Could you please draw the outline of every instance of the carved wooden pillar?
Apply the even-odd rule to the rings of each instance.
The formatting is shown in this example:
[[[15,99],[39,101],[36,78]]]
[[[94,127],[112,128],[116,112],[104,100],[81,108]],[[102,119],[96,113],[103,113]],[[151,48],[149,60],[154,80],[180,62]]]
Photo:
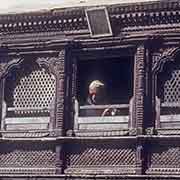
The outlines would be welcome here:
[[[143,174],[143,160],[144,156],[143,155],[144,147],[141,143],[143,142],[139,142],[137,143],[136,152],[136,174],[140,175]]]
[[[149,72],[146,65],[149,63],[149,51],[145,44],[143,44],[139,46],[138,45],[137,50],[135,56],[135,69],[134,88],[134,118],[134,127],[138,128],[137,129],[137,137],[136,156],[136,174],[140,174],[139,175],[144,173],[144,153],[145,149],[143,141],[139,136],[140,135],[142,135],[145,131],[145,110],[146,98],[148,95],[148,91],[147,91],[149,79],[149,75],[148,74]]]
[[[144,111],[144,106],[145,88],[145,52],[146,50],[144,45],[140,45],[137,49],[137,51],[135,55],[135,71],[134,88],[134,109],[133,114],[134,114],[133,118],[134,118],[135,127],[136,127],[138,131],[137,134],[141,134],[143,133],[143,129]]]
[[[53,110],[54,116],[53,114],[54,118],[53,129],[54,131],[58,131],[58,135],[60,136],[64,136],[65,134],[64,128],[65,114],[65,95],[66,91],[65,84],[66,86],[65,79],[65,69],[66,53],[66,49],[64,48],[62,49],[61,49],[58,55],[59,56],[41,57],[37,59],[37,63],[40,65],[44,65],[48,66],[50,71],[55,75],[56,79],[56,94],[54,102],[54,112]],[[64,160],[64,155],[63,151],[64,147],[63,143],[58,142],[56,145],[56,150],[55,148],[56,154],[56,173],[58,174],[62,174],[63,172]]]
[[[74,118],[74,112],[75,114],[74,109],[75,101],[77,97],[77,59],[75,58],[71,59],[73,60],[72,65],[72,88],[71,92],[72,90],[71,97],[71,101],[72,99],[71,105],[72,103],[71,112],[71,118],[73,122],[71,124],[72,126],[71,127],[73,130],[74,126],[75,121],[74,123],[75,119]]]
[[[152,65],[152,53],[151,44],[153,44],[154,43],[150,40],[146,43],[145,60],[145,96],[144,111],[145,115],[144,116],[144,125],[145,133],[148,134],[153,134],[154,130],[154,124],[152,120],[153,119],[153,115],[152,98]]]
[[[56,123],[56,128],[60,129],[61,131],[61,135],[63,135],[63,128],[64,112],[64,90],[65,74],[65,51],[64,49],[60,51],[58,58],[55,64],[55,70],[57,78],[56,91]]]
[[[59,56],[41,57],[37,59],[37,63],[40,65],[45,65],[48,67],[49,71],[55,75],[56,79],[56,94],[54,102],[54,116],[53,129],[59,131],[58,135],[62,136],[64,132],[63,133],[63,129],[64,123],[63,125],[64,117],[64,91],[65,73],[65,49],[61,49],[58,55]]]
[[[56,147],[56,174],[62,174],[64,169],[64,164],[65,158],[64,152],[63,148],[64,150],[64,145],[62,144],[57,144]]]

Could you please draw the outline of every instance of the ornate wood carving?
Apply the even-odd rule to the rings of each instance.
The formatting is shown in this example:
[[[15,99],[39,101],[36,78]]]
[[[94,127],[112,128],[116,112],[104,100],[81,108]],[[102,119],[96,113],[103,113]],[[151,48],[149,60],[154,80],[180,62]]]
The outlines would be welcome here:
[[[137,50],[135,56],[135,65],[134,69],[135,73],[134,84],[134,97],[133,116],[134,120],[133,122],[135,123],[137,130],[137,135],[140,135],[144,133],[144,127],[145,121],[144,123],[145,115],[145,110],[144,110],[146,98],[146,86],[147,80],[146,75],[147,77],[146,70],[147,70],[146,65],[146,58],[149,58],[146,56],[149,56],[149,52],[146,47],[145,44],[143,44],[139,46],[138,45]],[[144,146],[142,142],[138,140],[136,150],[136,174],[142,174],[143,172],[144,165],[143,162],[143,152]]]
[[[77,143],[69,144],[67,148],[66,154],[67,160],[67,168],[64,173],[70,174],[68,173],[83,174],[108,174],[134,174],[135,172],[136,164],[135,166],[136,156],[135,149],[135,145],[132,141],[131,144],[121,142],[111,141],[107,142],[106,140],[106,142],[96,143],[98,142],[81,143]]]
[[[72,105],[72,109],[71,110],[72,116],[71,118],[75,121],[74,119],[75,117],[75,105],[77,94],[77,61],[74,57],[72,63],[72,91],[71,89],[72,93],[72,103],[71,101]],[[72,123],[72,127],[73,127],[75,122],[74,122]]]
[[[55,120],[54,128],[56,128],[62,131],[63,131],[63,127],[64,109],[64,83],[65,73],[64,75],[65,69],[65,62],[64,64],[65,56],[65,51],[63,48],[63,51],[62,49],[57,57],[41,57],[37,59],[37,63],[40,65],[47,65],[52,73],[55,75],[56,79],[56,96],[55,101],[54,103],[56,107],[55,108],[55,116],[56,122]]]
[[[154,141],[148,149],[148,153],[150,157],[149,156],[148,168],[146,172],[148,174],[168,174],[170,175],[175,174],[179,175],[180,173],[180,169],[179,160],[180,162],[179,156],[180,150],[179,143],[176,138],[176,140],[167,139],[166,141],[158,141],[160,142]],[[168,142],[171,141],[171,143]]]
[[[56,77],[56,96],[55,101],[57,101],[52,103],[56,104],[56,106],[54,110],[52,110],[51,115],[51,121],[54,122],[54,126],[49,128],[51,128],[49,132],[43,132],[37,131],[37,133],[31,132],[25,132],[19,133],[15,132],[9,133],[4,132],[2,136],[9,137],[34,137],[53,136],[57,136],[61,135],[62,133],[63,121],[64,111],[63,113],[64,103],[64,64],[65,50],[61,50],[58,56],[56,57],[40,57],[36,59],[36,61],[40,66],[42,65],[47,67],[49,71],[55,75]],[[17,58],[11,58],[7,57],[9,58],[3,59],[1,60],[0,67],[0,72],[1,86],[3,86],[3,77],[10,72],[11,68],[15,67],[20,65],[23,60],[24,62],[24,58],[19,57]],[[55,129],[59,129],[57,133],[56,130],[55,130],[51,132],[52,128]],[[2,95],[3,91],[1,91],[1,97],[4,96]],[[61,130],[61,134],[59,134],[60,132]]]
[[[129,135],[134,136],[136,135],[136,129],[125,129],[127,130],[111,131],[87,131],[89,130],[83,131],[76,131],[74,132],[76,136],[81,137],[110,137],[114,136],[112,137],[117,136],[125,136]]]
[[[135,121],[134,121],[136,124],[136,128],[140,130],[140,135],[142,132],[143,125],[144,113],[144,104],[145,86],[145,49],[144,45],[140,45],[137,49],[137,51],[135,57],[135,72],[134,89],[134,96],[135,94],[134,101],[134,106],[133,110]]]
[[[0,166],[0,171],[1,175],[4,174],[32,174],[40,174],[42,173],[48,175],[57,173],[56,172],[55,160],[56,158],[55,147],[54,143],[51,142],[47,143],[38,141],[36,142],[30,142],[26,141],[28,142],[18,142],[20,143],[14,142],[5,142],[3,143],[3,147],[1,147],[0,154],[1,159]]]
[[[9,70],[13,67],[21,65],[20,64],[24,59],[20,57],[18,58],[7,58],[6,56],[5,61],[4,63],[1,59],[0,62],[0,79],[7,74],[8,74]]]
[[[27,33],[34,32],[50,32],[54,31],[65,32],[72,31],[77,32],[80,30],[87,29],[87,24],[84,13],[82,10],[77,10],[73,11],[73,12],[75,16],[74,18],[71,16],[66,15],[67,12],[62,12],[64,11],[58,12],[57,10],[53,10],[55,11],[47,14],[41,13],[40,13],[38,19],[34,20],[27,21],[27,17],[31,19],[36,17],[36,15],[30,13],[29,15],[24,16],[21,14],[16,21],[17,22],[13,22],[8,20],[5,22],[4,22],[2,17],[0,17],[0,24],[1,32],[12,31],[13,33],[14,29],[16,32]],[[9,15],[8,19],[10,18],[11,19]],[[4,20],[6,17],[5,15]]]
[[[169,61],[173,61],[180,50],[178,39],[180,26],[180,5],[179,1],[167,2],[161,2],[143,3],[124,5],[112,5],[107,7],[114,32],[116,36],[99,39],[89,39],[88,32],[87,23],[84,12],[84,8],[58,9],[45,12],[17,14],[15,15],[0,15],[1,47],[5,47],[11,55],[19,52],[19,56],[5,58],[0,61],[0,88],[3,89],[2,79],[15,66],[19,66],[24,59],[20,57],[23,53],[34,53],[38,58],[34,60],[41,66],[45,66],[56,76],[56,97],[54,103],[55,108],[51,113],[51,118],[55,120],[53,126],[49,131],[25,132],[2,132],[1,146],[0,151],[1,162],[0,173],[8,176],[17,174],[26,175],[30,177],[33,175],[38,176],[45,175],[63,179],[97,179],[172,179],[172,175],[178,175],[175,179],[179,179],[180,172],[179,157],[180,149],[178,141],[179,136],[175,137],[177,142],[175,145],[172,145],[172,139],[171,135],[180,135],[180,129],[176,128],[170,129],[157,129],[158,135],[154,135],[154,127],[144,127],[148,120],[145,116],[146,110],[145,106],[149,108],[149,104],[146,104],[146,96],[149,96],[148,92],[147,77],[150,73],[152,80],[152,102],[155,110],[155,95],[157,74],[162,71],[165,63]],[[82,44],[73,52],[77,53],[80,58],[85,57],[95,58],[93,51],[101,50],[101,52],[97,53],[99,58],[114,57],[118,57],[119,54],[111,55],[113,49],[125,48],[134,49],[137,43],[142,42],[150,36],[159,36],[160,32],[164,38],[165,42],[162,48],[152,53],[152,68],[147,70],[147,54],[150,53],[145,44],[139,45],[135,56],[135,62],[133,118],[131,129],[112,131],[79,131],[74,133],[79,137],[72,137],[74,134],[71,128],[68,132],[70,137],[64,137],[64,122],[72,118],[65,117],[66,112],[73,115],[72,101],[76,94],[77,90],[76,83],[77,64],[75,59],[72,59],[70,65],[72,69],[66,69],[66,49],[57,49],[65,45],[67,38],[73,38]],[[19,147],[20,141],[15,141],[19,139],[22,141],[34,140],[27,151],[26,145]],[[50,146],[49,139],[56,142],[53,147],[43,148],[39,139],[46,141],[45,146]],[[160,143],[163,138],[167,141],[165,147]],[[72,82],[67,93],[67,81]],[[13,145],[6,144],[7,141],[14,140]],[[153,139],[157,139],[152,149],[151,148]],[[133,148],[124,146],[122,140]],[[51,53],[47,55],[43,55],[46,50]],[[135,141],[128,143],[132,137]],[[149,175],[140,176],[145,172]],[[46,140],[45,136],[50,136]],[[162,176],[171,174],[171,176]],[[147,156],[150,157],[148,162]],[[169,37],[171,41],[167,41]],[[59,55],[55,55],[58,51]],[[129,53],[125,52],[125,56]],[[64,109],[68,107],[72,109]],[[21,166],[16,168],[16,165]],[[128,176],[132,174],[135,176]],[[151,177],[152,174],[156,176]],[[1,93],[0,100],[2,99]]]
[[[156,122],[155,123],[156,128],[159,128],[160,126],[160,103],[156,96],[157,86],[157,77],[158,73],[162,71],[164,66],[166,62],[170,61],[174,61],[176,56],[180,51],[180,48],[177,46],[170,46],[168,47],[164,47],[160,49],[159,50],[159,51],[153,53],[152,56],[152,72],[151,70],[152,76],[152,98],[153,108],[156,115],[154,118]],[[169,130],[169,133],[171,133],[171,130]],[[167,129],[166,132],[168,131]],[[158,132],[160,132],[159,130]],[[164,131],[163,132],[164,134]]]
[[[25,13],[13,15],[4,15],[0,16],[0,31],[3,35],[1,40],[2,46],[6,46],[8,42],[9,43],[13,41],[20,42],[24,43],[24,39],[25,40],[36,42],[40,39],[48,39],[50,42],[53,39],[58,40],[57,36],[65,38],[65,34],[72,35],[76,34],[77,36],[86,35],[88,36],[89,32],[86,19],[85,14],[84,8],[73,8],[67,9],[56,9],[45,12],[38,12],[38,16],[36,13]],[[137,33],[147,31],[152,34],[153,33],[158,34],[165,31],[171,32],[173,31],[178,34],[177,32],[180,28],[179,23],[180,15],[179,11],[180,7],[178,2],[170,2],[167,1],[163,2],[153,2],[145,4],[144,3],[136,4],[130,4],[122,6],[120,5],[113,5],[107,8],[110,16],[110,20],[113,27],[113,32],[119,36],[120,33],[126,35],[132,35],[132,32]],[[138,35],[139,39],[143,37]],[[146,36],[145,32],[143,36]],[[45,42],[41,43],[41,45]]]
[[[172,46],[174,47],[168,47],[160,49],[159,52],[155,52],[153,55],[152,69],[152,73],[154,74],[158,74],[157,73],[162,71],[164,64],[169,61],[174,61],[174,58],[176,55],[180,50],[180,48],[178,47]]]
[[[1,56],[0,63],[0,89],[1,87],[0,94],[0,101],[1,99],[0,106],[0,115],[1,125],[3,124],[2,117],[2,107],[4,92],[4,84],[3,77],[7,74],[8,74],[12,67],[17,66],[21,65],[19,64],[25,59],[18,57],[18,58],[2,57]]]
[[[21,14],[16,14],[16,16],[10,15],[6,15],[0,16],[0,26],[1,32],[17,32],[21,33],[30,32],[42,32],[46,31],[51,32],[49,31],[73,32],[77,32],[77,34],[79,30],[87,30],[87,21],[85,17],[85,13],[83,8],[75,8],[71,9],[64,10],[60,9],[56,9],[45,12],[38,12],[38,20],[35,13]],[[180,13],[176,10],[179,9],[179,2],[166,2],[168,1],[159,3],[155,2],[154,1],[153,5],[150,3],[145,5],[143,4],[130,4],[122,7],[119,5],[112,5],[111,7],[107,7],[110,15],[110,18],[113,24],[119,27],[128,27],[126,28],[132,27],[132,31],[139,27],[143,26],[148,28],[156,25],[167,24],[175,24],[179,23],[179,19]],[[168,9],[170,11],[164,11]]]
[[[40,66],[45,66],[51,73],[55,75],[56,79],[56,95],[55,99],[53,103],[55,107],[52,113],[51,111],[51,114],[53,114],[51,118],[54,118],[51,120],[55,120],[54,125],[52,128],[53,133],[49,132],[35,132],[37,133],[31,132],[24,132],[19,133],[15,132],[11,133],[5,132],[4,131],[3,136],[7,138],[22,137],[33,137],[54,136],[58,136],[62,135],[63,128],[64,112],[64,80],[65,76],[64,74],[65,70],[65,66],[64,62],[65,58],[65,51],[64,49],[59,52],[58,56],[40,57],[37,58],[36,61]],[[41,172],[48,174],[60,174],[62,173],[63,159],[62,150],[62,146],[60,145],[56,145],[55,156],[56,154],[54,162],[55,163],[55,167],[50,170],[46,168],[46,172],[44,172],[43,168],[35,169],[33,173],[38,174]],[[0,74],[2,76],[7,73],[8,73],[8,71],[11,67],[19,65],[22,61],[22,59],[21,58],[17,58],[12,60],[5,64],[1,64],[0,69],[1,69]],[[19,172],[26,173],[27,171],[27,175],[29,173],[33,174],[32,170],[30,169],[25,168],[27,169],[21,168],[23,169],[17,169],[16,171],[12,171],[19,173]],[[57,135],[56,130],[53,131],[53,129],[59,129],[60,130],[58,134]],[[6,172],[12,173],[6,169],[6,170],[3,171]]]

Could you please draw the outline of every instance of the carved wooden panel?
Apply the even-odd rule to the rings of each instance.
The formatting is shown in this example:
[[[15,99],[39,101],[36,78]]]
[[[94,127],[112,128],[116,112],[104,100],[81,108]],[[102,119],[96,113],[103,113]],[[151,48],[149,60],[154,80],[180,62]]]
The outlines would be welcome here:
[[[67,169],[64,171],[67,173],[82,173],[98,174],[104,172],[104,173],[121,174],[127,173],[131,174],[135,172],[135,146],[134,144],[128,145],[122,145],[118,142],[113,142],[109,143],[105,142],[107,143],[96,144],[92,143],[84,144],[77,144],[79,143],[69,145],[67,148]]]
[[[148,148],[149,154],[149,164],[148,169],[146,173],[149,174],[180,174],[180,148],[179,144],[171,144],[173,143],[166,145],[156,143],[152,146]]]
[[[65,87],[65,58],[66,52],[65,50],[61,50],[59,54],[58,59],[54,65],[56,65],[55,68],[55,70],[57,74],[57,79],[58,83],[56,91],[56,95],[57,99],[56,104],[56,127],[59,129],[63,130],[63,126],[64,126],[63,120],[65,116],[64,115],[64,103]]]
[[[54,174],[55,172],[55,162],[56,156],[55,147],[53,143],[28,142],[23,143],[21,142],[17,143],[6,142],[8,143],[3,143],[3,145],[1,145],[0,152],[0,160],[1,158],[0,165],[0,173],[3,174],[17,174],[21,173],[28,174],[42,174],[40,173],[47,174]]]
[[[7,92],[8,100],[14,100],[11,102],[9,102],[11,107],[15,107],[20,110],[21,108],[30,108],[35,109],[36,107],[39,108],[47,108],[46,111],[48,111],[48,107],[49,108],[55,94],[55,79],[52,74],[49,74],[45,69],[41,69],[36,66],[32,64],[28,65],[27,63],[26,67],[22,67],[17,73],[17,71],[11,74],[13,75],[9,77],[6,82],[7,88],[6,86],[5,92]],[[26,114],[26,113],[30,113],[34,110],[30,110],[26,109],[28,110],[23,112]],[[38,111],[42,111],[44,110],[40,110]]]

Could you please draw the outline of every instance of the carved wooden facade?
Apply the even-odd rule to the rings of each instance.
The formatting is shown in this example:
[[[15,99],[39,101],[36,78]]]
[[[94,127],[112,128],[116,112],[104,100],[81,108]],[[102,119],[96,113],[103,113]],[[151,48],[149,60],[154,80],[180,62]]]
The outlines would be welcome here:
[[[0,134],[1,138],[0,151],[0,174],[2,179],[23,178],[36,178],[45,179],[49,177],[53,179],[155,179],[180,179],[180,117],[179,113],[180,103],[180,61],[180,37],[179,33],[180,27],[180,6],[179,1],[174,1],[139,3],[123,5],[112,5],[106,6],[112,29],[113,35],[108,37],[91,38],[85,14],[85,9],[90,7],[62,9],[56,9],[45,12],[0,15],[0,95],[1,129]],[[79,89],[78,62],[93,61],[100,59],[119,59],[123,57],[133,57],[133,86],[131,98],[129,104],[112,106],[118,108],[127,108],[129,114],[123,120],[118,116],[114,118],[105,117],[101,123],[102,117],[87,118],[85,123],[79,113],[89,107],[84,107],[78,104],[77,100]],[[95,123],[91,126],[87,125],[87,121]],[[97,126],[96,121],[101,125]],[[111,121],[111,126],[107,125]],[[100,109],[103,107],[94,107]]]

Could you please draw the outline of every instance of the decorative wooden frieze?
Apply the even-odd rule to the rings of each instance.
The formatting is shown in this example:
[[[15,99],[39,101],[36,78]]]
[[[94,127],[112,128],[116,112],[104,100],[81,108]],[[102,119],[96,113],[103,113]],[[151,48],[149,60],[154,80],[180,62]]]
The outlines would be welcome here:
[[[156,129],[158,135],[179,135],[180,133],[180,129],[178,128],[158,128],[160,129]]]
[[[112,137],[117,136],[129,136],[127,135],[135,136],[136,134],[136,129],[125,129],[123,130],[116,131],[114,130],[108,131],[102,130],[104,131],[93,131],[87,130],[77,131],[73,131],[73,134],[74,132],[76,136],[83,137],[110,137],[114,136]]]
[[[44,16],[42,13],[42,17],[37,19],[31,20],[23,19],[24,16],[22,15],[15,21],[5,21],[7,22],[1,21],[2,19],[0,16],[0,24],[1,32],[18,32],[29,33],[33,31],[34,32],[50,32],[54,31],[67,32],[77,32],[81,30],[88,29],[86,20],[85,15],[79,14],[76,12],[75,11],[76,16],[75,17],[69,16],[63,16],[63,17],[59,14],[60,15],[55,15],[51,14]],[[31,18],[35,15],[32,14],[28,16]]]
[[[158,11],[158,10],[155,12],[151,12],[145,13],[144,11],[140,12],[134,12],[115,15],[113,17],[113,23],[115,23],[122,28],[124,28],[124,31],[128,31],[132,32],[133,31],[144,30],[143,27],[146,30],[150,30],[158,28],[167,29],[173,26],[179,28],[179,21],[180,13],[172,10],[167,12],[168,11]],[[170,23],[170,27],[169,25]]]
[[[89,33],[84,8],[78,8],[68,9],[56,9],[45,12],[39,12],[38,15],[35,13],[20,14],[12,15],[0,15],[0,32],[5,33],[11,34],[12,33],[21,33],[44,32],[54,32],[52,31],[60,32],[78,33],[84,31],[84,33]],[[151,3],[147,4],[131,4],[120,6],[122,5],[113,5],[107,8],[110,15],[110,19],[113,25],[119,28],[125,28],[125,31],[137,31],[140,29],[144,30],[144,28],[149,28],[151,31],[155,26],[159,27],[163,25],[171,25],[167,27],[171,29],[172,25],[179,28],[179,19],[180,15],[179,11],[180,7],[178,2],[169,2],[154,2],[153,5]]]

